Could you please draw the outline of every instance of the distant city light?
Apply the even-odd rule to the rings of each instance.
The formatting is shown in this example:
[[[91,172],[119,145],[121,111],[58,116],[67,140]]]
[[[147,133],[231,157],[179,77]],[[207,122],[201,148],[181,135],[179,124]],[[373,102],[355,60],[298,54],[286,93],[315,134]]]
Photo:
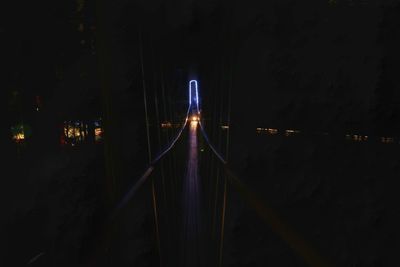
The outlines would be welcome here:
[[[257,133],[260,133],[265,132],[265,133],[270,135],[274,135],[278,133],[278,129],[270,128],[263,128],[260,127],[256,128]]]
[[[62,132],[60,138],[60,145],[66,145],[75,146],[86,141],[90,139],[95,141],[96,144],[103,140],[104,130],[103,130],[101,118],[90,123],[94,127],[89,127],[90,125],[89,123],[85,123],[82,121],[64,121],[62,128]]]
[[[19,124],[12,127],[11,128],[12,139],[17,143],[21,143],[25,141],[29,136],[31,131],[29,126],[24,124]]]
[[[368,141],[368,135],[356,134],[346,134],[346,140],[351,141],[359,142],[363,142]]]
[[[100,142],[102,140],[103,136],[103,132],[102,128],[95,128],[95,140],[96,142]]]
[[[278,129],[270,128],[268,128],[266,129],[269,134],[274,135],[278,133]]]
[[[265,132],[266,134],[271,135],[276,135],[278,133],[278,129],[272,128],[264,128],[258,127],[257,129],[256,127],[256,132],[259,133]]]
[[[171,122],[163,122],[165,123],[161,123],[161,128],[172,128],[172,126]]]
[[[66,137],[72,139],[84,139],[87,134],[86,127],[81,127],[81,125],[79,124],[75,124],[75,125],[68,123],[65,125],[64,132]]]
[[[369,141],[376,142],[380,142],[386,144],[393,144],[397,141],[400,145],[400,141],[395,140],[395,138],[393,137],[382,136],[380,137],[376,136],[371,138],[371,136],[365,134],[355,133],[348,133],[344,135],[345,139],[346,140],[352,142],[365,142]],[[275,135],[279,133],[278,129],[272,128],[268,128],[258,127],[257,126],[256,131],[257,134],[261,134],[265,133],[268,135]],[[283,130],[284,136],[288,137],[299,133],[302,131],[295,129],[285,129],[287,130]],[[315,132],[312,134],[322,135],[326,136],[330,135],[329,133],[325,132],[315,133]]]
[[[285,136],[292,136],[292,135],[300,133],[300,131],[298,130],[287,129],[286,131],[285,129]]]
[[[25,134],[23,133],[19,133],[15,135],[14,134],[13,139],[17,142],[23,142],[21,141],[25,140]]]
[[[160,124],[162,129],[163,127],[164,129],[169,128],[180,128],[181,126],[182,125],[178,123],[164,122]]]
[[[354,141],[360,142],[363,141],[367,141],[368,137],[368,136],[361,135],[355,134],[354,134],[351,139]]]
[[[381,137],[381,142],[384,143],[393,143],[394,142],[394,138],[392,137]]]
[[[103,130],[101,118],[100,119],[95,121],[94,124],[95,128],[94,130],[95,138],[95,142],[98,143],[101,141],[102,141],[104,132]]]

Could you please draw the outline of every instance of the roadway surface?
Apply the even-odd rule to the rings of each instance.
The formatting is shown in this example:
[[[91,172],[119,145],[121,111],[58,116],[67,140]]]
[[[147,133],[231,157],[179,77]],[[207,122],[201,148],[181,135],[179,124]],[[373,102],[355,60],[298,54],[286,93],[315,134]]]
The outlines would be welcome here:
[[[183,181],[183,233],[181,258],[182,260],[182,266],[202,266],[201,261],[204,256],[202,253],[200,237],[201,228],[200,198],[200,190],[198,150],[198,141],[197,136],[198,122],[195,120],[190,122],[188,140],[188,157],[186,174]]]

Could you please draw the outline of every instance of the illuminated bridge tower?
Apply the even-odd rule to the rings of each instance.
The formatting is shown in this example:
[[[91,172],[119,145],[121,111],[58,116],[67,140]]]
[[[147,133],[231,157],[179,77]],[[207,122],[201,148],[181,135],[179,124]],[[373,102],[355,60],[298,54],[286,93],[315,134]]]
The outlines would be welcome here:
[[[198,84],[197,80],[190,80],[189,83],[189,105],[191,110],[190,111],[192,115],[200,115],[199,99],[198,88]]]

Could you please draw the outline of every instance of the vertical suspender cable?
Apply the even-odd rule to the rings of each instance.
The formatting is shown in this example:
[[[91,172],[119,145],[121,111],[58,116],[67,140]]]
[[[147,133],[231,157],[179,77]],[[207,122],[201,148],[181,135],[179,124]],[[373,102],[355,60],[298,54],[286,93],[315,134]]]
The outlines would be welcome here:
[[[156,109],[157,125],[158,140],[159,144],[159,148],[160,150],[162,149],[161,144],[162,140],[161,142],[160,124],[160,121],[158,105],[159,104],[158,99],[157,92],[155,92],[155,105]],[[161,170],[162,184],[164,203],[166,204],[167,202],[166,197],[167,193],[166,195],[165,181],[164,166],[163,162],[160,162],[161,166]]]
[[[229,79],[228,91],[227,108],[227,125],[228,127],[226,128],[227,132],[226,137],[226,154],[225,156],[227,162],[229,159],[229,155],[230,135],[230,129],[231,109],[232,87],[233,81],[232,83],[233,77],[233,62],[232,57],[231,57]]]
[[[229,159],[230,130],[231,106],[231,93],[232,89],[233,71],[233,51],[229,51],[231,52],[230,58],[229,81],[228,87],[227,112],[227,123],[226,144],[225,157],[227,163]],[[220,243],[219,258],[220,256],[219,262],[219,266],[222,267],[223,261],[223,251],[224,239],[225,223],[225,219],[227,199],[227,178],[225,173],[224,180],[224,184],[223,203],[221,223],[221,230]],[[230,16],[232,17],[233,9],[233,7],[232,7]],[[233,50],[232,47],[231,50]]]
[[[178,191],[178,185],[177,172],[177,168],[176,151],[174,150],[171,152],[172,156],[171,154],[172,173],[172,178],[171,180],[173,184],[173,195],[176,196]],[[173,132],[172,135],[174,135],[174,129],[176,125],[177,120],[175,114],[172,110],[172,100],[171,95],[168,95],[169,110],[170,116],[172,123],[172,127],[171,131]],[[175,197],[174,201],[176,205],[177,199],[176,197]]]
[[[220,171],[218,165],[216,167],[217,171],[216,172],[215,189],[215,194],[213,210],[213,225],[212,230],[213,236],[216,231],[216,221],[217,213],[218,195],[219,177]],[[216,128],[217,130],[215,131],[217,131],[216,135],[219,136],[218,129],[218,125]],[[219,125],[219,122],[216,124]],[[218,139],[219,141],[219,138]]]
[[[147,103],[147,96],[145,78],[144,68],[143,55],[143,47],[142,34],[143,33],[139,32],[139,39],[140,57],[141,67],[142,81],[143,93],[144,107],[146,124],[147,144],[148,154],[149,164],[151,161],[151,156],[152,158],[151,151],[150,137],[149,128],[148,112]]]
[[[219,266],[221,267],[222,266],[223,254],[223,241],[224,235],[225,217],[226,197],[226,179],[223,174],[221,177],[224,181],[223,194],[222,208],[221,215],[221,227],[220,231],[219,250]],[[222,135],[221,130],[220,128],[223,122],[222,118],[223,116],[223,81],[220,83],[222,83],[221,90],[222,88],[221,103],[220,118],[218,128],[219,132],[218,137],[218,145],[221,149],[222,145]],[[218,191],[216,187],[216,195]],[[223,75],[223,71],[222,69],[222,73]]]
[[[111,60],[109,54],[110,45],[109,42],[109,36],[106,36],[111,33],[110,26],[111,23],[107,20],[108,16],[106,14],[107,6],[104,0],[99,0],[96,6],[97,25],[96,36],[96,48],[98,71],[99,75],[103,100],[103,113],[104,118],[103,122],[104,134],[104,148],[106,171],[106,183],[107,203],[111,208],[113,204],[114,206],[116,186],[116,174],[114,157],[114,137],[115,137],[112,125],[112,102],[110,70],[111,64]]]
[[[219,262],[219,266],[222,267],[223,253],[224,236],[225,224],[225,218],[227,199],[227,178],[225,173],[224,178],[224,186],[223,199],[223,203],[221,221],[221,233],[220,237]],[[226,153],[225,158],[227,163],[229,159],[229,155],[230,127],[230,123],[231,101],[231,95],[232,77],[233,67],[231,63],[230,76],[228,90],[228,103],[227,122],[228,128],[225,130],[227,130],[226,139]]]
[[[149,163],[150,165],[152,160],[151,149],[150,139],[149,124],[148,116],[147,99],[146,91],[145,76],[144,70],[143,51],[143,46],[142,33],[140,30],[139,35],[139,46],[140,52],[141,72],[142,76],[143,96],[145,113],[146,127],[147,141],[148,155]],[[159,230],[158,222],[157,205],[156,194],[155,190],[154,179],[151,179],[152,196],[153,212],[154,212],[155,224],[156,237],[157,247],[159,255],[160,261],[160,266],[161,264],[161,256],[160,249]]]
[[[160,152],[162,149],[162,143],[160,129],[160,119],[159,108],[158,93],[157,86],[158,88],[158,83],[156,83],[157,85],[155,91],[155,109],[156,115],[157,129],[157,133],[159,148]],[[165,180],[164,165],[162,161],[160,162],[161,172],[161,179],[162,183],[163,199],[164,204],[165,206],[167,202],[166,199],[166,195]],[[154,81],[157,82],[157,74],[156,76],[157,71],[154,71]],[[153,63],[155,66],[154,61],[155,56],[154,53],[154,47],[153,50]]]
[[[164,73],[163,64],[160,65],[161,72],[160,70],[161,80],[161,88],[162,92],[163,106],[164,120],[171,123],[172,119],[172,115],[168,113],[170,109],[166,106],[171,107],[169,106],[169,102],[167,99],[165,95],[165,88]],[[173,203],[175,195],[173,179],[171,179],[169,183],[169,189],[172,190],[170,201]],[[171,177],[172,172],[171,169],[173,168],[172,164],[172,160],[170,156],[169,158],[166,158],[168,165],[168,173]],[[170,142],[169,128],[167,128],[166,131],[167,142]],[[172,181],[172,185],[171,187],[171,183]]]
[[[164,165],[163,161],[160,162],[161,172],[161,179],[163,195],[164,208],[167,210],[168,210],[167,196],[165,180]],[[159,112],[158,103],[159,105],[157,92],[156,90],[155,95],[155,103],[157,120],[157,124],[159,147],[160,151],[162,149],[161,145],[161,141],[160,124]],[[169,223],[168,212],[165,212],[166,221],[167,235],[167,242],[169,242],[170,238],[168,237],[169,229]]]
[[[222,139],[221,126],[223,122],[223,112],[224,80],[224,53],[222,53],[221,58],[221,73],[220,88],[221,92],[219,98],[220,102],[219,117],[219,122],[217,127],[218,135],[218,140],[217,145],[219,150],[221,150],[222,144]],[[223,233],[225,215],[224,210],[225,205],[226,201],[225,197],[226,197],[225,193],[226,183],[224,177],[220,176],[224,181],[224,193],[223,197],[222,202],[223,207],[221,213],[221,230],[219,238],[219,249],[218,247],[219,266],[222,265]],[[216,200],[215,205],[215,216],[218,216],[216,211],[217,207],[218,189],[218,183],[220,172],[218,166],[217,168],[218,172],[216,189],[215,190],[215,196]],[[224,31],[225,27],[223,22],[222,24],[221,29],[221,35],[223,38],[224,41]]]
[[[223,245],[224,237],[225,219],[225,214],[227,195],[227,179],[225,176],[227,175],[224,175],[224,186],[223,201],[223,205],[221,217],[221,229],[220,238],[219,257],[219,266],[222,267],[223,259]]]

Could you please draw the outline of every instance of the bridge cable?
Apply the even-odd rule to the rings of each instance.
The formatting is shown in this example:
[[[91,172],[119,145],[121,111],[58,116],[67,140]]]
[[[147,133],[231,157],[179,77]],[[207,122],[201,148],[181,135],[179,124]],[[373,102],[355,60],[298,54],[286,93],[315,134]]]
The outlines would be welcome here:
[[[170,103],[169,99],[166,98],[165,94],[164,73],[163,65],[163,61],[161,58],[160,67],[161,93],[163,105],[163,121],[167,122],[171,122],[172,120],[172,116],[169,111],[170,111]],[[173,167],[171,158],[169,158],[166,163],[168,166],[169,170],[168,174],[171,175]],[[171,187],[171,181],[170,181],[168,189],[172,191],[170,199],[171,202],[173,202],[174,195],[173,184]],[[170,132],[169,134],[170,129],[168,127],[166,130],[166,136],[167,140],[170,140]],[[168,109],[167,107],[168,104]]]
[[[141,70],[142,78],[143,94],[144,106],[146,125],[147,143],[148,155],[149,165],[151,162],[151,157],[152,159],[151,151],[150,134],[149,125],[148,112],[147,101],[145,75],[144,70],[143,47],[142,32],[140,29],[139,34],[139,48],[140,54]],[[156,193],[155,189],[154,178],[153,180],[152,178],[151,183],[152,203],[155,223],[156,239],[157,245],[160,261],[160,266],[161,264],[161,259],[160,242],[159,229],[157,209]]]
[[[161,151],[161,146],[162,140],[161,142],[160,119],[158,105],[159,104],[157,90],[155,93],[155,105],[156,109],[157,129],[157,133],[159,148]],[[167,206],[167,199],[166,184],[165,179],[166,181],[164,170],[164,162],[162,161],[160,162],[161,176],[161,181],[162,185],[163,197],[164,206]],[[168,217],[168,213],[165,215]],[[168,218],[167,219],[167,225],[168,223]],[[169,229],[169,227],[166,228]]]
[[[154,99],[156,119],[156,124],[158,144],[158,149],[161,150],[161,143],[162,145],[161,136],[161,131],[159,102],[158,95],[159,95],[158,91],[160,79],[161,71],[156,65],[155,61],[156,59],[156,50],[153,44],[153,50],[152,48],[153,55],[152,60],[153,58],[153,68],[156,68],[157,70],[153,69],[154,77]],[[161,161],[160,164],[161,176],[162,198],[162,202],[165,209],[168,210],[168,204],[167,199],[165,171],[164,165],[164,161]],[[160,265],[162,265],[164,258],[165,253],[161,253],[161,239],[160,242]],[[165,214],[166,219],[166,223],[167,229],[169,229],[168,213]],[[167,234],[165,238],[167,243],[168,243],[170,239],[168,235],[169,230],[167,230]]]
[[[226,137],[226,141],[225,154],[226,162],[228,162],[229,158],[229,150],[230,134],[230,130],[231,96],[231,90],[233,75],[232,76],[233,69],[233,65],[231,61],[229,73],[230,72],[228,89],[227,106],[227,125],[226,132],[227,130]],[[219,266],[222,267],[223,261],[223,253],[224,241],[225,221],[226,207],[227,203],[226,198],[227,200],[227,178],[225,174],[224,176],[224,181],[223,202],[222,214],[221,223],[221,230],[220,241],[219,258],[220,256],[219,262]]]
[[[115,207],[111,214],[103,224],[100,230],[101,236],[99,242],[97,242],[95,251],[100,254],[100,249],[102,249],[111,237],[113,232],[107,231],[113,224],[122,208],[124,208],[131,198],[135,195],[138,190],[146,181],[153,171],[157,163],[174,147],[176,143],[180,138],[183,131],[186,127],[190,110],[190,106],[189,106],[184,123],[180,130],[174,138],[170,142],[150,163],[140,178],[132,185],[127,193],[123,197]],[[89,266],[98,266],[97,259],[92,256],[90,260]]]
[[[206,133],[200,122],[199,123],[203,136],[211,149],[224,166],[226,176],[239,194],[256,212],[267,224],[269,224],[273,231],[280,236],[280,238],[286,242],[296,254],[303,258],[303,259],[309,266],[316,267],[333,267],[333,265],[318,254],[314,248],[302,237],[298,234],[287,224],[283,221],[273,209],[262,202],[260,197],[259,197],[249,190],[231,170],[227,164],[227,162],[210,142]]]
[[[154,170],[155,166],[160,160],[162,158],[171,150],[179,139],[181,135],[187,124],[188,119],[190,110],[189,106],[186,116],[185,120],[183,125],[177,134],[171,142],[152,160],[148,166],[146,170],[140,178],[131,186],[130,190],[129,190],[118,204],[115,209],[114,215],[110,217],[113,219],[118,211],[125,206],[128,201],[132,198],[140,187],[146,180],[152,172]]]
[[[214,175],[214,169],[216,169],[215,175],[216,175],[215,183],[212,183],[213,180],[210,181],[210,192],[214,192],[214,184],[215,186],[215,196],[214,198],[210,198],[210,209],[211,207],[213,212],[212,221],[212,238],[215,238],[215,225],[216,217],[217,195],[217,190],[219,181],[218,177],[219,173],[219,168],[214,166],[216,164],[215,160],[216,161],[214,157],[211,157],[211,168],[210,175],[213,179]],[[215,100],[213,104],[213,121],[217,121],[217,113],[218,105],[216,100]],[[218,135],[218,127],[212,127],[212,129],[211,136],[214,137]],[[213,99],[218,99],[217,95],[217,91],[219,90],[215,90]],[[219,82],[216,82],[216,87],[218,83]]]

